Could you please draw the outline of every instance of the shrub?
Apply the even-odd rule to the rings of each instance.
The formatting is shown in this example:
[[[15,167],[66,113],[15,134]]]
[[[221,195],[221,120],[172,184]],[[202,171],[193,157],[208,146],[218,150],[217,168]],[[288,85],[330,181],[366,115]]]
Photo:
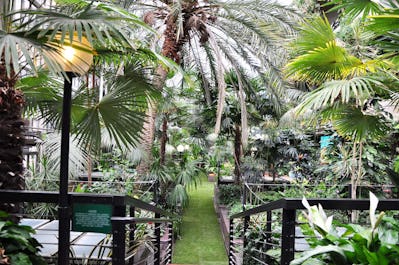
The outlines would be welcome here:
[[[226,205],[230,205],[240,200],[241,196],[241,187],[237,185],[231,184],[226,184],[224,185],[219,185],[219,199],[220,203]]]
[[[43,258],[38,255],[39,251],[40,244],[36,239],[31,237],[31,234],[35,232],[31,227],[19,225],[5,219],[9,216],[5,213],[0,211],[0,264],[27,265],[47,265]]]

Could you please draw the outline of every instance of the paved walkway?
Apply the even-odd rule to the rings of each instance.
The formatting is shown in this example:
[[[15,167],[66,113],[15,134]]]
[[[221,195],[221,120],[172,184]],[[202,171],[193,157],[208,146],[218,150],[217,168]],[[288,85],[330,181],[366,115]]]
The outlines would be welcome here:
[[[181,231],[182,238],[176,242],[173,260],[173,263],[180,264],[211,265],[227,265],[228,261],[227,256],[222,239],[220,228],[214,208],[213,203],[213,193],[214,183],[210,182],[204,180],[196,189],[194,187],[190,192],[190,202],[184,213]]]

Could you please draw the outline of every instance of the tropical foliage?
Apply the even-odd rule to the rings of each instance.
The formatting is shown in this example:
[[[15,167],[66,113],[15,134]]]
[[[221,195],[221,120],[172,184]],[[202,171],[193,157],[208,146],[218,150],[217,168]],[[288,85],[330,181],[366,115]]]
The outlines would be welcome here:
[[[370,210],[369,208],[370,227],[365,228],[359,225],[351,224],[341,224],[333,223],[332,216],[327,216],[321,206],[310,206],[306,199],[302,201],[307,210],[306,217],[309,223],[302,226],[304,234],[309,237],[308,241],[312,249],[303,253],[300,258],[294,260],[289,264],[361,264],[396,264],[399,260],[398,237],[392,235],[397,235],[399,226],[395,219],[388,217],[384,217],[384,212],[380,212],[377,216],[376,212],[378,201],[374,194],[370,193]]]
[[[35,232],[31,227],[27,226],[18,225],[10,221],[5,220],[8,218],[6,213],[0,211],[0,264],[10,264],[33,265],[43,265],[47,264],[44,260],[39,254],[39,251],[41,246],[36,239],[31,236]]]
[[[294,58],[287,64],[286,73],[295,80],[307,82],[310,91],[303,99],[297,108],[297,112],[302,114],[311,111],[318,114],[314,121],[319,123],[330,124],[338,134],[352,142],[352,167],[351,171],[352,195],[356,199],[356,186],[361,183],[364,175],[364,169],[362,165],[364,146],[366,142],[380,139],[392,128],[392,122],[387,105],[397,89],[392,78],[391,71],[393,61],[388,59],[386,54],[378,57],[378,53],[365,52],[364,44],[368,45],[368,50],[380,50],[371,39],[382,32],[370,32],[378,22],[377,16],[370,24],[366,17],[382,12],[383,7],[373,1],[330,1],[333,10],[343,9],[340,29],[334,31],[327,19],[322,17],[307,21],[302,28],[298,38],[293,43]],[[351,34],[335,34],[340,30]],[[369,25],[365,30],[361,30],[361,25],[365,25]],[[346,37],[340,40],[338,36]],[[349,45],[353,45],[351,49]]]

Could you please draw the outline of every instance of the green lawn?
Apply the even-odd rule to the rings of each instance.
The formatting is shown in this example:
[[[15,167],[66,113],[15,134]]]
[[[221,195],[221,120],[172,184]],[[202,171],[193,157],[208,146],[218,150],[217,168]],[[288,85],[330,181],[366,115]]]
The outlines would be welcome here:
[[[182,238],[176,242],[173,259],[173,263],[182,264],[211,265],[224,265],[228,264],[228,261],[222,238],[218,221],[213,205],[213,190],[214,184],[204,180],[197,188],[190,191],[190,202],[184,213],[181,231]]]

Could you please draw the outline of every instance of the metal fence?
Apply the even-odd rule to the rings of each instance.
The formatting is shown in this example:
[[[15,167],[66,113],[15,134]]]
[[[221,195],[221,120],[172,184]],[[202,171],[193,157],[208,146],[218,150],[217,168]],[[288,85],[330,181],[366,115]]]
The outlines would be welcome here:
[[[247,265],[256,264],[275,264],[288,265],[294,258],[295,252],[302,251],[307,249],[307,243],[299,228],[300,223],[297,218],[298,210],[305,209],[300,199],[282,199],[277,201],[272,202],[235,214],[230,217],[229,256],[229,265],[236,265],[243,264]],[[369,208],[369,200],[333,199],[309,199],[310,206],[320,204],[326,210],[338,211],[342,213],[346,216],[353,210],[360,210],[365,213]],[[399,200],[393,199],[388,199],[379,201],[378,210],[399,210]]]
[[[175,216],[151,204],[128,196],[100,194],[70,193],[67,198],[72,207],[77,204],[93,204],[110,205],[112,209],[111,223],[113,228],[109,234],[93,233],[78,233],[74,231],[65,231],[71,233],[70,252],[71,264],[83,264],[83,259],[86,264],[133,264],[138,265],[143,264],[166,265],[172,263],[173,235],[173,223]],[[57,257],[57,244],[68,246],[68,243],[57,241],[58,229],[57,220],[37,220],[43,224],[36,227],[37,234],[33,235],[45,247],[49,247],[41,254],[53,265]],[[59,194],[55,192],[17,191],[2,190],[0,194],[0,202],[7,203],[57,203],[59,199]],[[92,248],[83,256],[77,254],[80,248]],[[90,256],[87,253],[92,254],[94,253],[101,254],[101,256]],[[91,238],[97,242],[87,241]],[[54,241],[45,241],[52,238]],[[27,221],[34,222],[31,218]],[[69,217],[72,219],[72,212]]]

